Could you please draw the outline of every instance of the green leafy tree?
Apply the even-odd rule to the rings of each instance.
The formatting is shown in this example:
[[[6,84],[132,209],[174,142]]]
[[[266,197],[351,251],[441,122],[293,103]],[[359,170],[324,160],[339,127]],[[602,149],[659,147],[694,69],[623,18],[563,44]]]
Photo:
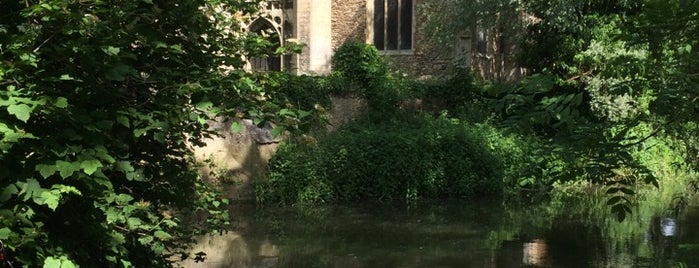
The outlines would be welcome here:
[[[556,175],[559,180],[572,179],[585,179],[610,185],[610,205],[621,219],[629,210],[629,199],[638,180],[657,184],[657,179],[632,153],[644,150],[651,138],[675,139],[681,142],[689,163],[697,156],[697,141],[691,133],[696,133],[697,61],[696,48],[699,2],[691,0],[659,1],[655,0],[635,1],[572,1],[568,0],[546,1],[464,1],[443,2],[454,7],[442,9],[451,11],[433,20],[443,26],[437,36],[448,36],[478,28],[493,29],[507,38],[515,39],[518,46],[518,65],[528,68],[530,75],[511,85],[490,87],[490,96],[497,100],[494,107],[503,115],[505,125],[548,141],[554,146],[554,151],[566,160],[566,168]]]
[[[215,134],[206,123],[209,119],[226,114],[238,117],[260,115],[257,122],[271,119],[266,114],[279,115],[279,106],[273,104],[258,85],[265,76],[253,76],[243,71],[243,56],[256,56],[248,51],[260,51],[260,47],[250,48],[255,36],[244,33],[241,21],[257,12],[259,1],[228,0],[197,0],[175,1],[152,0],[128,1],[9,0],[0,2],[0,165],[0,239],[8,250],[11,261],[31,267],[131,267],[161,267],[179,260],[194,235],[223,227],[227,220],[224,206],[227,201],[199,181],[190,147],[202,144],[202,138]],[[208,219],[200,225],[197,220],[202,217]]]

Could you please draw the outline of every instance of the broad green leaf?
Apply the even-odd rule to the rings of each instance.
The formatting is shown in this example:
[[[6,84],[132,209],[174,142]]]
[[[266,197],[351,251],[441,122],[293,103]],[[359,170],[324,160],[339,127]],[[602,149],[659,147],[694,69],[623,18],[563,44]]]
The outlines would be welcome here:
[[[118,204],[122,204],[127,203],[133,200],[133,198],[131,195],[125,194],[120,194],[116,196],[116,199],[115,199]]]
[[[130,229],[135,229],[139,226],[142,225],[142,220],[138,218],[134,217],[130,217],[127,219],[127,223]]]
[[[34,191],[33,190],[32,197],[32,201],[37,204],[40,205],[45,205],[46,203],[46,199],[43,195],[43,193],[48,191],[47,189],[41,188]]]
[[[243,127],[243,124],[240,122],[236,121],[231,124],[230,129],[232,132],[237,133],[241,131]]]
[[[154,234],[155,237],[161,240],[166,240],[172,238],[172,236],[166,232],[161,230],[157,230],[159,231],[155,231]]]
[[[115,243],[116,244],[122,244],[126,242],[126,240],[125,236],[121,233],[114,231],[111,234],[111,242]]]
[[[68,105],[67,99],[63,97],[58,97],[54,105],[58,108],[66,108]]]
[[[59,172],[59,175],[64,179],[65,179],[73,175],[76,170],[77,172],[80,168],[80,164],[75,162],[68,162],[60,160],[59,160],[57,161],[56,162],[56,166]]]
[[[43,268],[61,268],[61,260],[53,257],[47,257],[44,261],[44,263]]]
[[[105,161],[110,164],[111,164],[117,161],[112,157],[104,146],[99,145],[95,147],[95,156]]]
[[[0,194],[0,202],[4,202],[8,200],[13,196],[11,195],[17,194],[19,190],[14,184],[10,184],[6,186]]]
[[[64,74],[60,76],[59,79],[62,80],[66,81],[71,80],[75,80],[74,78],[67,74]]]
[[[126,174],[127,180],[132,181],[145,181],[145,177],[140,169],[139,171],[127,172]]]
[[[31,114],[32,109],[31,107],[25,104],[14,104],[7,107],[7,110],[9,114],[13,115],[18,119],[24,122],[27,122],[30,117],[30,112]]]
[[[41,193],[41,198],[43,199],[43,203],[49,207],[51,209],[55,211],[59,203],[60,197],[61,197],[59,193],[52,191],[45,191]]]
[[[168,227],[174,227],[178,225],[177,222],[174,221],[169,219],[165,219],[162,221],[162,225],[163,224]]]
[[[77,267],[76,264],[64,257],[62,257],[61,268],[75,268]]]
[[[0,240],[7,240],[12,232],[8,227],[3,227],[5,228],[0,228]]]
[[[37,66],[38,68],[37,61],[38,63],[36,56],[37,55],[25,53],[21,55],[20,54],[20,59],[26,63],[36,68]]]
[[[55,184],[51,186],[52,191],[56,191],[59,193],[70,193],[78,195],[82,195],[82,193],[76,187],[68,185],[59,184]]]
[[[110,46],[107,47],[102,49],[104,53],[108,54],[106,55],[114,56],[118,55],[121,49],[116,47]]]
[[[178,44],[174,45],[171,45],[170,48],[172,52],[179,54],[183,53],[182,46]]]
[[[293,111],[289,109],[282,109],[277,113],[281,116],[289,116],[296,117],[296,113]]]
[[[123,126],[128,127],[126,128],[130,127],[130,122],[128,118],[128,117],[122,115],[118,115],[116,118],[117,123],[118,123]]]
[[[35,170],[39,172],[44,179],[45,179],[53,175],[57,170],[58,172],[56,165],[52,165],[38,164],[37,166],[36,164]]]
[[[41,187],[38,181],[34,179],[29,179],[23,184],[22,189],[19,194],[24,194],[25,196],[26,197],[22,200],[24,201],[28,201],[27,200],[32,197],[33,193],[39,189],[41,189]]]
[[[145,236],[138,239],[138,240],[142,245],[146,245],[150,244],[153,240],[153,237],[151,236]]]
[[[140,137],[144,135],[149,129],[150,128],[138,128],[140,129],[135,129],[133,132],[135,137]]]
[[[111,224],[118,221],[120,217],[120,214],[114,209],[111,208],[105,211],[106,220],[107,224]]]
[[[198,109],[202,110],[206,110],[210,109],[213,105],[213,103],[208,101],[202,101],[204,102],[200,102],[196,105]]]
[[[278,126],[274,128],[273,128],[271,132],[271,135],[276,138],[280,136],[283,131],[285,130],[284,127]]]
[[[301,119],[306,117],[312,113],[307,111],[301,110],[299,112],[299,116],[297,116]]]
[[[102,163],[98,160],[96,159],[92,159],[90,160],[85,160],[81,162],[80,166],[84,171],[84,173],[88,175],[92,175],[98,168],[103,167]]]
[[[116,168],[118,171],[127,172],[133,172],[134,170],[134,168],[129,161],[119,161],[117,162],[116,163]]]

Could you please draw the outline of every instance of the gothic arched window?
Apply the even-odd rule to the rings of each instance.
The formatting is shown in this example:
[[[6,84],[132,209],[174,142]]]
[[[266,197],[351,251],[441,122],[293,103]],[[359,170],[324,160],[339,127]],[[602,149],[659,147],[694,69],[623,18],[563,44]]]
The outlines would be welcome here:
[[[259,71],[281,71],[282,68],[281,59],[278,55],[273,54],[274,51],[281,46],[281,40],[280,35],[271,22],[263,18],[259,18],[250,25],[249,30],[250,32],[255,33],[265,38],[272,45],[270,54],[262,55],[250,58],[249,60],[252,70]]]

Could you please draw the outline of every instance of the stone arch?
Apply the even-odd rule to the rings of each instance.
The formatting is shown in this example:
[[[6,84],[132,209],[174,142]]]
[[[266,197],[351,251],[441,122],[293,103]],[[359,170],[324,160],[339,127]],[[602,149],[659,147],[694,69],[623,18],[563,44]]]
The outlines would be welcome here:
[[[283,40],[278,28],[280,27],[275,27],[275,23],[265,18],[258,18],[249,25],[248,31],[259,35],[263,37],[272,44],[272,51],[275,50],[281,46]],[[282,71],[282,63],[281,59],[278,55],[274,55],[271,51],[267,56],[255,57],[250,58],[249,62],[252,70],[259,71]]]

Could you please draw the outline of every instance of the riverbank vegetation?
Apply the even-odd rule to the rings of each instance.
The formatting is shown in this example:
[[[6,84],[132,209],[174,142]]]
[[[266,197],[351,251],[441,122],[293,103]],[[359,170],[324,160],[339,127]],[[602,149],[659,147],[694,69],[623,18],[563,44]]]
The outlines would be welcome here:
[[[301,129],[301,117],[310,118],[310,112],[301,113],[295,106],[286,105],[283,98],[271,98],[264,93],[269,77],[244,72],[244,57],[266,56],[271,44],[260,37],[246,34],[241,24],[248,18],[258,16],[259,1],[214,1],[204,0],[170,1],[4,1],[0,2],[0,168],[0,267],[10,262],[15,267],[167,267],[189,256],[187,250],[195,235],[223,230],[228,227],[227,201],[218,191],[200,180],[191,147],[203,145],[203,139],[217,133],[206,122],[218,117],[253,119],[256,124],[276,118],[280,127]]]
[[[434,35],[436,40],[450,40],[465,29],[474,30],[472,22],[479,21],[483,29],[494,31],[517,47],[516,62],[528,71],[520,80],[475,80],[469,70],[456,70],[449,79],[441,81],[417,81],[404,78],[398,70],[391,69],[371,46],[349,43],[337,50],[334,60],[334,76],[349,92],[368,99],[368,112],[333,133],[320,135],[317,144],[287,144],[271,162],[270,176],[257,185],[258,199],[263,202],[292,204],[372,199],[407,200],[437,197],[483,197],[471,193],[507,193],[505,197],[522,196],[535,199],[547,196],[556,185],[583,181],[602,188],[608,195],[607,204],[620,220],[631,213],[639,186],[659,187],[666,181],[680,181],[686,190],[695,190],[698,158],[696,109],[699,96],[696,41],[699,34],[698,1],[658,1],[651,0],[611,3],[600,1],[574,2],[560,1],[552,5],[517,1],[449,2],[451,11],[435,17],[433,25],[443,25]],[[530,18],[510,24],[510,13]],[[447,144],[461,144],[464,151],[456,151]],[[462,157],[441,158],[451,153]],[[458,191],[460,185],[469,191]],[[503,188],[493,192],[490,187]]]
[[[696,189],[699,164],[699,123],[696,118],[699,83],[699,2],[691,0],[661,1],[552,1],[444,1],[456,6],[440,10],[457,12],[434,19],[442,25],[434,40],[446,40],[479,22],[486,28],[499,29],[520,46],[517,62],[529,72],[518,81],[492,81],[473,76],[468,68],[455,70],[447,80],[419,81],[404,77],[370,46],[350,42],[335,52],[333,74],[323,77],[297,76],[281,73],[254,74],[244,71],[245,57],[268,56],[271,44],[263,38],[245,33],[240,20],[257,15],[259,0],[120,1],[0,1],[0,155],[0,240],[5,249],[0,260],[30,267],[166,267],[188,256],[187,249],[195,235],[227,229],[226,199],[199,178],[190,146],[202,145],[203,138],[216,134],[206,122],[215,118],[250,119],[258,126],[273,120],[278,127],[272,133],[304,133],[290,137],[271,161],[269,174],[254,185],[260,204],[289,204],[449,198],[537,200],[574,190],[570,196],[583,195],[589,185],[570,188],[580,182],[599,184],[609,199],[604,203],[622,219],[631,212],[640,184],[663,186],[675,180],[682,189]],[[327,133],[324,112],[331,108],[330,94],[366,98],[367,112]],[[510,24],[506,12],[535,17]],[[281,47],[275,54],[290,52]]]

